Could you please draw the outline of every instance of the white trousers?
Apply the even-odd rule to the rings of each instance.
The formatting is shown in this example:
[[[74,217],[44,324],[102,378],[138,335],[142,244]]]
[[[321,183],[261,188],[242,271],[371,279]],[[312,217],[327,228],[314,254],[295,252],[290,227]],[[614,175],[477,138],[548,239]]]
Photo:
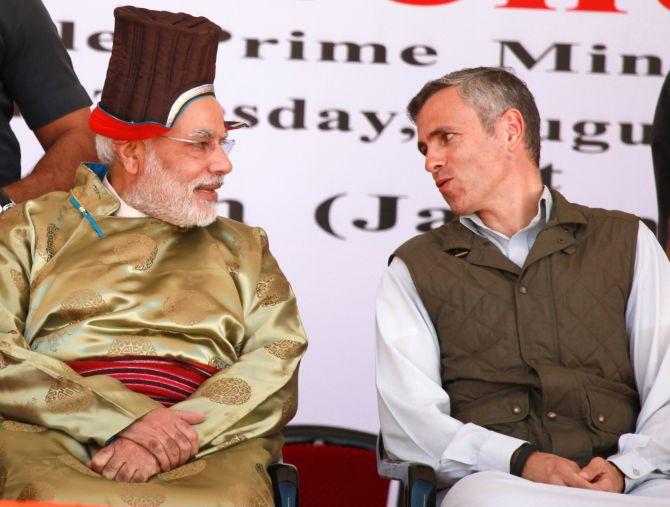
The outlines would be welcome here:
[[[450,489],[438,494],[437,505],[444,507],[605,507],[647,507],[670,506],[670,479],[663,478],[647,480],[626,495],[537,483],[502,472],[488,471],[475,473],[460,480]]]

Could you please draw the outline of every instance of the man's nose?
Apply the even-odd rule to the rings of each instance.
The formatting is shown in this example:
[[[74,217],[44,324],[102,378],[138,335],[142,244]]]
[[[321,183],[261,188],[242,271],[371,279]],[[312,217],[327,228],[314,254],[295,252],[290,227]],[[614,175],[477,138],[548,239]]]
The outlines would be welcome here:
[[[427,152],[425,160],[425,170],[431,173],[435,173],[441,169],[444,165],[444,157],[438,152],[432,150]]]
[[[227,174],[231,172],[233,168],[232,162],[230,160],[228,156],[225,152],[222,146],[218,146],[215,148],[215,152],[212,156],[210,162],[210,172],[214,173],[218,173]]]

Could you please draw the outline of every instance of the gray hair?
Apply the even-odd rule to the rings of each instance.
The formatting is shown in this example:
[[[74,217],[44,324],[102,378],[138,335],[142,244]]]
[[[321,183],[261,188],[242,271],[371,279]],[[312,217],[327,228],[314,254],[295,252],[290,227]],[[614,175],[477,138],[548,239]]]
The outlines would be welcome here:
[[[118,160],[118,156],[113,146],[113,139],[97,134],[96,133],[95,140],[96,152],[100,163],[110,166]],[[150,145],[152,139],[147,139],[143,141],[145,147]]]
[[[116,152],[113,147],[113,139],[103,136],[97,133],[95,137],[95,142],[96,150],[99,161],[103,164],[110,166],[117,160],[117,156]]]
[[[524,120],[526,128],[524,138],[525,146],[535,164],[539,166],[540,154],[540,117],[534,98],[524,82],[504,68],[494,67],[478,67],[476,68],[467,68],[450,73],[438,79],[428,82],[410,102],[407,107],[408,116],[415,124],[418,115],[425,104],[434,94],[443,89],[455,86],[459,87],[458,92],[461,98],[467,102],[475,109],[483,127],[489,134],[493,134],[495,122],[511,107],[519,110]]]

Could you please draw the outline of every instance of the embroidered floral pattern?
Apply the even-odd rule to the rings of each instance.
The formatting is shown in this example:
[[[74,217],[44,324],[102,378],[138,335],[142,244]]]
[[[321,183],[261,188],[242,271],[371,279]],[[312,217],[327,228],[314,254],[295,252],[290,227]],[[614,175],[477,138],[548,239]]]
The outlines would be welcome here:
[[[26,484],[21,491],[17,499],[20,501],[40,501],[44,502],[53,500],[55,496],[55,491],[53,486],[46,482],[40,481],[39,481]]]
[[[52,223],[47,226],[46,243],[46,260],[50,261],[62,245],[62,239],[59,234],[60,229],[54,224]]]
[[[228,405],[241,405],[247,402],[251,397],[251,386],[245,381],[239,378],[228,378],[215,381],[206,386],[202,393],[207,398],[216,403]]]
[[[63,244],[62,237],[60,230],[57,225],[53,223],[49,223],[45,228],[38,231],[37,236],[37,243],[36,248],[39,255],[46,261],[50,261]]]
[[[291,340],[281,339],[283,340],[277,340],[269,344],[264,346],[264,349],[272,355],[280,359],[284,360],[298,356],[303,348],[303,344],[299,342]]]
[[[207,316],[210,311],[210,303],[207,297],[201,293],[191,290],[185,290],[175,295],[168,297],[163,306],[164,314],[175,323],[183,325],[193,325],[199,323]]]
[[[275,274],[264,274],[259,280],[256,285],[256,294],[261,303],[262,306],[266,307],[273,306],[289,299],[290,295],[290,286],[283,276]]]
[[[28,288],[28,284],[20,271],[14,269],[10,269],[10,274],[12,281],[19,292],[24,293],[22,292],[27,292]]]
[[[70,293],[62,302],[60,306],[64,318],[70,322],[78,321],[108,312],[107,305],[99,293],[90,289],[85,289]]]
[[[207,464],[204,460],[200,459],[200,460],[195,461],[176,468],[167,472],[158,474],[156,477],[161,480],[166,481],[171,481],[193,476],[199,474],[205,469]]]
[[[156,484],[144,483],[128,483],[121,489],[120,496],[124,502],[133,507],[157,507],[166,501],[166,494],[164,488]]]
[[[220,450],[226,449],[243,442],[247,440],[246,436],[240,433],[234,435],[226,441],[225,438],[219,437],[216,438],[211,442],[215,445],[220,445]]]
[[[6,211],[0,214],[0,229],[8,230],[13,228],[18,225],[22,223],[22,207],[17,206],[9,209]]]
[[[36,425],[18,422],[18,421],[6,420],[2,422],[2,428],[9,431],[37,433],[41,432],[46,431],[46,428]]]
[[[111,356],[151,356],[158,355],[150,338],[138,336],[122,336],[114,339],[110,345],[106,355]]]
[[[91,390],[83,386],[78,385],[61,378],[52,383],[45,397],[45,401],[52,411],[59,413],[71,413],[81,411],[89,408],[93,401],[93,394]]]
[[[156,242],[148,236],[141,234],[127,234],[115,245],[113,250],[116,258],[122,263],[127,263],[132,265],[135,270],[141,271],[145,271],[151,268],[156,258],[158,251],[158,246]]]
[[[33,350],[37,352],[53,354],[57,353],[65,337],[70,335],[70,331],[67,329],[60,329],[44,336],[35,338],[32,344]]]

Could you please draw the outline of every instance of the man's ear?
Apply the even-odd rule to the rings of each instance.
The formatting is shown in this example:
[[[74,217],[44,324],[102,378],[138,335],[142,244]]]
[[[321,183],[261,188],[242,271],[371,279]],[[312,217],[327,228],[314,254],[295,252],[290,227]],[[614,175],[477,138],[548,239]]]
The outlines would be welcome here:
[[[525,123],[522,114],[518,109],[510,108],[503,113],[498,122],[503,129],[508,150],[514,152],[520,148],[524,148]]]
[[[144,158],[145,154],[144,143],[141,141],[114,140],[113,143],[113,147],[121,164],[126,172],[135,175],[139,174],[140,162]]]

